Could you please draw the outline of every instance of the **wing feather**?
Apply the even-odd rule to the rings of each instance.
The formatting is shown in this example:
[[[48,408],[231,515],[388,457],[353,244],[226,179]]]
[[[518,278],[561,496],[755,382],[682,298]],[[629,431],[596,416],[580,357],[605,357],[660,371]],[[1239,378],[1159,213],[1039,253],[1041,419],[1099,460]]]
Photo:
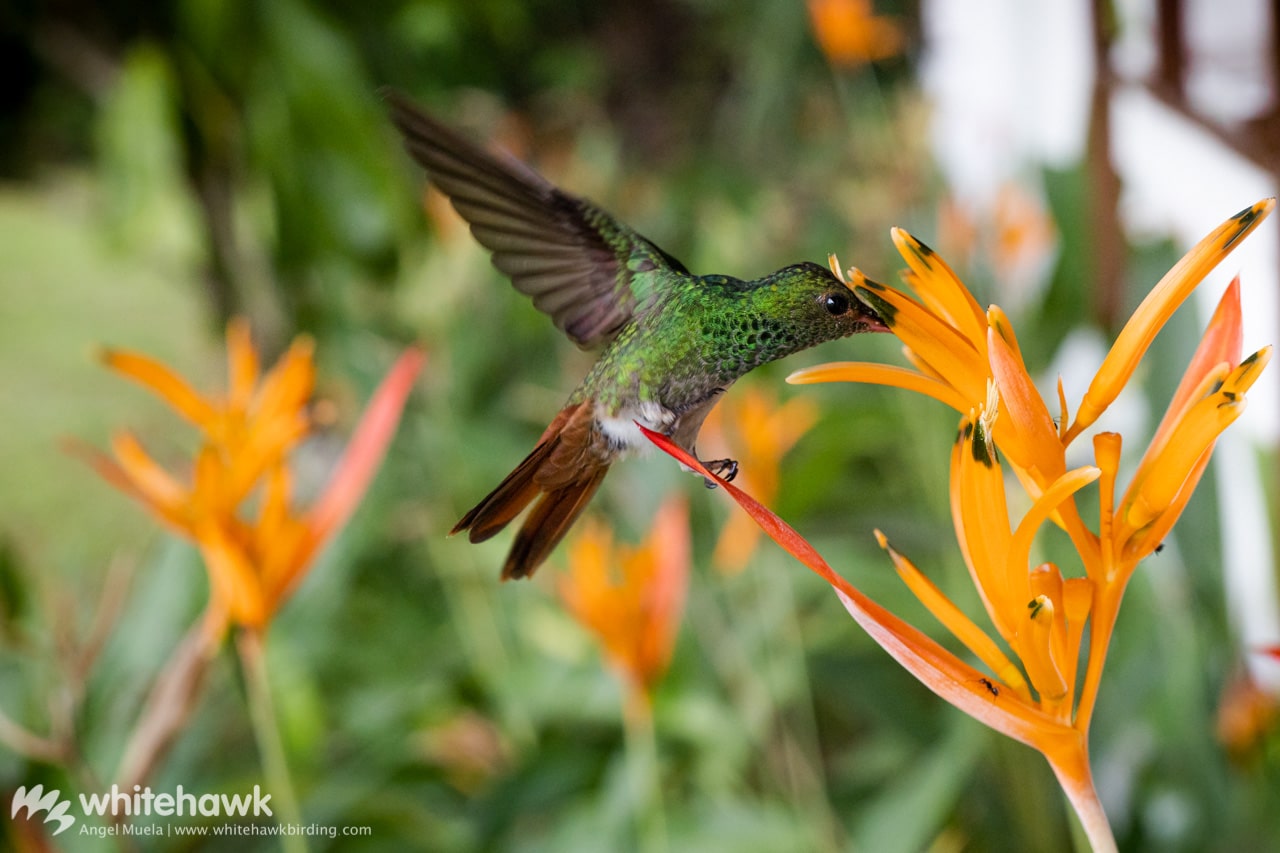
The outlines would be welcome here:
[[[407,151],[426,170],[429,180],[445,194],[470,227],[475,238],[492,253],[492,262],[578,345],[589,348],[607,343],[632,316],[648,287],[637,287],[635,268],[647,273],[662,269],[688,273],[679,262],[590,202],[561,191],[515,159],[487,151],[428,115],[402,94],[386,91],[392,119],[404,136]]]

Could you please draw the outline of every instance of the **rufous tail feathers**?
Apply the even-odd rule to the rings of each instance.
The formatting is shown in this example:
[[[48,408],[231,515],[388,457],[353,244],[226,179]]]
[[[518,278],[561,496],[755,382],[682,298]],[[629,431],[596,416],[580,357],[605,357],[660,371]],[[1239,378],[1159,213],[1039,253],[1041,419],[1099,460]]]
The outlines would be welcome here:
[[[588,403],[579,403],[564,408],[546,429],[536,447],[495,489],[461,519],[449,533],[469,531],[469,540],[474,543],[486,540],[499,532],[537,498],[536,504],[518,531],[502,571],[502,580],[531,576],[565,535],[597,490],[609,467],[597,448],[600,438],[594,430],[594,416]]]

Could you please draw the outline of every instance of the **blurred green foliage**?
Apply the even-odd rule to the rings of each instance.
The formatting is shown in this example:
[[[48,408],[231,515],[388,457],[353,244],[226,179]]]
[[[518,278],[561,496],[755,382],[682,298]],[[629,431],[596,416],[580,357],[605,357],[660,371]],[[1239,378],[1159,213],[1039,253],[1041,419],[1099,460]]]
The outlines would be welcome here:
[[[635,813],[661,807],[666,850],[1062,850],[1070,844],[1066,808],[1045,762],[937,700],[859,632],[822,582],[767,545],[739,577],[715,575],[708,559],[729,504],[659,458],[619,465],[596,504],[624,539],[639,540],[663,494],[683,489],[693,497],[695,573],[674,663],[655,700],[659,805],[644,801],[621,717],[621,690],[553,595],[559,556],[530,584],[496,583],[506,538],[476,547],[442,534],[525,453],[589,362],[507,286],[455,224],[423,216],[421,183],[382,113],[377,87],[394,84],[482,135],[504,135],[553,179],[613,210],[695,269],[747,276],[831,251],[882,278],[897,268],[886,229],[900,223],[930,240],[939,188],[925,148],[925,117],[910,57],[869,68],[833,72],[813,45],[802,8],[759,0],[661,0],[655,3],[464,0],[28,3],[0,11],[0,42],[17,69],[0,102],[0,412],[0,596],[0,709],[37,733],[66,712],[79,750],[69,763],[32,760],[0,747],[0,790],[41,782],[72,792],[104,789],[149,682],[206,597],[198,556],[54,449],[63,434],[103,443],[109,429],[130,426],[164,459],[184,443],[176,421],[87,358],[95,342],[139,348],[216,387],[221,327],[230,313],[247,313],[271,349],[301,330],[317,336],[322,390],[350,420],[405,340],[423,340],[431,360],[381,476],[357,517],[277,620],[267,640],[278,715],[306,821],[373,828],[370,838],[309,838],[313,850],[632,850],[644,845]],[[1213,497],[1207,487],[1183,520],[1177,542],[1135,580],[1111,655],[1094,729],[1095,773],[1123,850],[1265,849],[1280,840],[1280,745],[1275,734],[1241,764],[1230,762],[1212,735],[1216,702],[1237,665],[1217,581]],[[824,418],[786,459],[778,510],[867,593],[934,632],[870,537],[876,526],[972,613],[980,609],[952,541],[945,468],[955,418],[931,403],[874,387],[786,389],[816,397]],[[155,788],[240,793],[262,777],[232,654],[215,665],[194,719],[150,784]],[[1086,230],[1064,224],[1058,274],[1046,300],[1027,309],[1027,356],[1042,367],[1084,308],[1072,266],[1089,244]],[[750,378],[774,385],[798,365],[833,359],[895,359],[892,340],[839,341]],[[105,586],[128,576],[127,594],[92,668],[78,667]],[[1059,223],[1079,223],[1080,173],[1047,177]],[[1140,293],[1175,259],[1166,246],[1136,256],[1131,281]],[[276,849],[274,840],[168,840],[162,849]],[[1164,335],[1158,365],[1184,364],[1194,333]],[[116,849],[67,834],[65,849]],[[322,461],[338,439],[325,435],[314,448]],[[887,8],[913,21],[914,3]]]

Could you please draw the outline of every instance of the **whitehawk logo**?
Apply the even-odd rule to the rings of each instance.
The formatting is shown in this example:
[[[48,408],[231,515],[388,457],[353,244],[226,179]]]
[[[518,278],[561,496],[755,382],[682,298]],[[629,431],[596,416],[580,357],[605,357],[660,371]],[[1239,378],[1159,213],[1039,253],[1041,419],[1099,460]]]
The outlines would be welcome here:
[[[42,784],[37,784],[29,790],[24,786],[19,787],[14,794],[11,806],[11,818],[16,819],[21,814],[32,816],[40,812],[49,812],[44,819],[45,824],[57,819],[59,826],[51,833],[55,837],[75,823],[75,817],[66,814],[70,801],[60,799],[60,790],[52,789],[45,793]]]

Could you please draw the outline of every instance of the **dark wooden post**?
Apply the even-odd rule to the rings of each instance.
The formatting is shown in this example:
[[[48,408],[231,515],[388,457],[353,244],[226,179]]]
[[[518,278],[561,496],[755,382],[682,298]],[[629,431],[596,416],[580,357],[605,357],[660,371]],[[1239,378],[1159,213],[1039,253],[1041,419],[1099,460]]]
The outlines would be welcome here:
[[[1116,332],[1124,301],[1123,287],[1125,260],[1124,242],[1118,215],[1120,181],[1111,158],[1111,138],[1110,104],[1113,79],[1109,61],[1112,26],[1112,18],[1109,0],[1093,0],[1093,17],[1095,78],[1092,93],[1087,144],[1088,206],[1092,222],[1093,256],[1093,318],[1103,329]]]

